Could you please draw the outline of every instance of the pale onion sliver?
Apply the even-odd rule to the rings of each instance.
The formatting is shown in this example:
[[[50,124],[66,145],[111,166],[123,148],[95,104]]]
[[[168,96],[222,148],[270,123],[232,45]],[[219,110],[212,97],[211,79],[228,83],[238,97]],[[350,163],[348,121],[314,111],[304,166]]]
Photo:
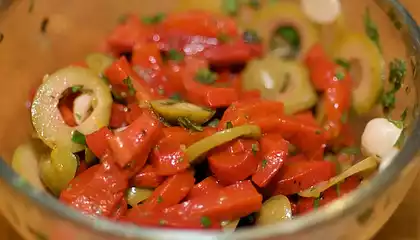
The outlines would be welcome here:
[[[319,197],[322,192],[334,185],[355,174],[368,170],[372,169],[377,168],[378,164],[377,158],[373,157],[369,157],[357,163],[345,171],[338,175],[332,178],[326,182],[323,182],[317,185],[298,193],[299,196],[304,197],[311,197],[315,198]]]

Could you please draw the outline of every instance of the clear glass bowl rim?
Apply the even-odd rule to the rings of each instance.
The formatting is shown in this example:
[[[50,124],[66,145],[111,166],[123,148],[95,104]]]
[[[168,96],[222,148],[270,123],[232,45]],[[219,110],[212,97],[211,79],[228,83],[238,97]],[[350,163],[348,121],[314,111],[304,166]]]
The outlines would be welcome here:
[[[19,184],[23,180],[10,167],[1,157],[0,159],[0,177],[10,186],[20,193],[27,197],[40,208],[60,219],[73,223],[73,227],[80,228],[89,231],[94,231],[97,235],[119,238],[162,239],[168,239],[172,238],[188,240],[207,239],[225,239],[229,237],[236,239],[259,239],[267,237],[290,235],[317,227],[323,226],[335,221],[344,216],[348,215],[357,209],[358,203],[371,201],[387,189],[398,177],[401,172],[413,159],[420,145],[420,118],[416,116],[413,129],[406,142],[406,143],[390,165],[380,174],[374,178],[371,182],[343,198],[334,202],[327,207],[296,218],[292,221],[288,221],[273,225],[241,229],[232,233],[225,233],[217,231],[168,230],[164,230],[155,228],[145,228],[132,225],[109,221],[102,218],[97,218],[93,219],[80,213],[76,210],[64,205],[51,196],[39,191],[27,184]],[[416,54],[420,57],[420,30],[415,21],[405,8],[400,4],[398,0],[386,0],[395,11],[403,17],[412,41]]]

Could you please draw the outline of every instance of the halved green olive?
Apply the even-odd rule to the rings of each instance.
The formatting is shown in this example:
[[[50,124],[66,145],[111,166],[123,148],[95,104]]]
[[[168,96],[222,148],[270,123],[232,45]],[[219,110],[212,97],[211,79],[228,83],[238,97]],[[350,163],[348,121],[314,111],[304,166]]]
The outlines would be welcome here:
[[[313,107],[316,103],[317,99],[317,95],[310,82],[309,75],[305,67],[301,63],[294,61],[282,60],[272,56],[269,56],[261,60],[255,60],[249,63],[243,73],[243,88],[246,90],[252,90],[256,89],[260,91],[263,98],[269,100],[280,101],[284,103],[286,113],[291,114]]]
[[[11,164],[13,170],[35,187],[41,190],[46,190],[40,179],[39,172],[39,161],[42,155],[49,152],[49,149],[38,139],[33,139],[27,143],[20,145],[14,152]]]
[[[154,111],[164,118],[166,120],[170,122],[177,122],[179,118],[188,118],[192,122],[196,124],[202,124],[208,121],[215,113],[215,111],[211,109],[198,106],[190,103],[167,99],[168,100],[159,100],[151,101],[150,104]]]
[[[367,36],[363,35],[349,34],[344,37],[334,49],[334,56],[339,59],[344,59],[350,63],[350,73],[357,84],[354,85],[352,96],[352,104],[355,111],[359,114],[367,113],[376,103],[383,89],[384,81],[384,62],[381,54],[378,49],[374,44]]]
[[[307,18],[300,8],[299,3],[291,2],[283,2],[279,1],[275,3],[263,5],[256,13],[249,25],[250,28],[257,30],[267,49],[270,47],[270,42],[274,33],[281,27],[286,27],[294,29],[298,33],[300,42],[300,49],[297,55],[297,58],[302,59],[303,57],[313,45],[319,41],[319,31],[315,25],[309,20]]]
[[[102,53],[90,53],[85,59],[86,63],[91,70],[96,74],[99,76],[102,75],[106,68],[107,68],[114,62],[114,58]]]
[[[31,107],[32,123],[37,133],[44,143],[51,148],[58,146],[67,148],[74,152],[83,150],[85,146],[72,142],[72,138],[73,132],[77,130],[83,134],[89,134],[103,127],[108,125],[110,117],[112,101],[110,90],[106,84],[101,79],[88,69],[80,67],[68,67],[51,74],[47,79],[38,89]],[[68,126],[64,121],[57,106],[64,92],[74,86],[82,87],[82,91],[91,92],[94,98],[95,106],[91,114],[79,125],[75,127]]]
[[[152,189],[140,188],[134,187],[130,187],[132,188],[127,189],[126,195],[127,203],[131,206],[135,206],[137,205],[148,198],[152,195],[153,191]]]
[[[291,219],[292,217],[292,213],[291,206],[290,202],[286,196],[282,195],[277,195],[270,198],[264,202],[262,207],[260,211],[257,216],[256,223],[258,225],[268,225]]]
[[[62,190],[68,187],[69,182],[74,178],[79,164],[79,161],[76,155],[74,155],[69,149],[58,147],[53,149],[49,157],[44,157],[40,162],[40,176],[43,182],[50,190],[54,195],[58,196]]]

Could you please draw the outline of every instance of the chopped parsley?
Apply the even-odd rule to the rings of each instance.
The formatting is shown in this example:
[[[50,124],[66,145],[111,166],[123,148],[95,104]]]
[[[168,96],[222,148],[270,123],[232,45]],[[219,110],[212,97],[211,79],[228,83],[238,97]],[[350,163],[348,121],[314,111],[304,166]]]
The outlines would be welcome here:
[[[316,135],[320,135],[321,133],[321,131],[320,130],[316,130],[315,133]]]
[[[342,71],[337,71],[335,75],[335,77],[338,78],[336,79],[340,81],[344,79],[345,75]]]
[[[205,216],[201,217],[200,221],[201,225],[205,228],[207,228],[211,227],[212,223],[210,219],[211,218],[209,218]]]
[[[360,153],[360,149],[356,147],[346,147],[342,149],[341,149],[340,153],[343,154],[356,155]]]
[[[236,15],[240,7],[240,3],[239,0],[223,0],[222,3],[222,9],[226,14],[231,15]]]
[[[162,226],[166,225],[167,223],[167,221],[162,219],[160,220],[159,221],[159,225]]]
[[[169,98],[170,99],[178,101],[181,101],[182,99],[181,95],[179,94],[181,93],[176,93],[172,94]]]
[[[225,129],[229,129],[234,127],[233,126],[232,122],[228,121],[227,123],[226,121],[226,125]]]
[[[402,112],[400,116],[402,122],[403,120],[403,123],[406,119],[408,112],[408,108],[405,108],[403,112]]]
[[[162,203],[163,201],[163,197],[159,195],[157,198],[157,203]]]
[[[129,92],[130,95],[133,96],[135,95],[136,91],[132,83],[132,81],[130,77],[128,77],[124,79],[123,82],[128,88]]]
[[[395,125],[397,128],[402,129],[404,128],[404,122],[400,120],[395,120],[388,118],[388,121]]]
[[[382,49],[380,43],[379,34],[378,29],[376,25],[371,18],[369,9],[367,7],[365,13],[364,17],[365,33],[378,48],[382,53]]]
[[[74,85],[76,86],[72,86],[71,89],[72,93],[76,93],[80,91],[83,87],[82,85]]]
[[[341,195],[341,185],[340,187],[341,183],[337,183],[335,187],[337,195],[339,198]]]
[[[281,26],[283,27],[279,27],[275,32],[274,35],[281,38],[285,41],[294,49],[299,49],[300,43],[300,38],[299,34],[294,27],[288,26]]]
[[[256,10],[260,8],[261,6],[260,0],[248,0],[248,5],[252,8]]]
[[[49,18],[46,17],[42,20],[40,28],[41,32],[42,33],[46,33],[49,22]]]
[[[183,61],[184,59],[184,54],[181,52],[175,49],[170,49],[167,53],[167,59],[172,61],[179,62]]]
[[[406,137],[406,128],[404,128],[401,133],[399,137],[394,145],[394,147],[396,147],[400,149],[403,145],[405,141]]]
[[[260,43],[261,41],[261,40],[257,32],[258,31],[256,31],[252,29],[246,29],[243,34],[243,38],[244,42],[252,44],[255,43]]]
[[[317,209],[320,205],[320,203],[321,197],[317,197],[319,198],[314,199],[313,206],[314,209]]]
[[[348,119],[348,113],[346,112],[344,112],[341,117],[340,119],[343,124],[347,123]]]
[[[215,73],[211,71],[207,68],[202,68],[197,71],[195,78],[195,80],[203,84],[209,85],[214,83],[217,79],[218,77],[217,73]]]
[[[258,152],[259,150],[259,148],[258,144],[252,144],[252,148],[251,146],[252,150],[252,152],[255,156]]]
[[[217,38],[218,42],[223,43],[229,43],[227,42],[231,41],[231,37],[225,33],[222,33],[218,34]]]
[[[388,82],[390,83],[391,87],[389,90],[384,92],[381,98],[381,102],[383,109],[384,113],[388,114],[389,112],[395,108],[396,100],[395,93],[396,95],[397,91],[401,89],[407,70],[405,61],[400,59],[395,59],[389,63],[389,71]]]
[[[85,135],[76,130],[72,133],[72,142],[77,143],[82,145],[86,145],[86,140]]]
[[[82,116],[78,113],[75,113],[75,115],[77,119],[77,120],[81,120]]]
[[[159,13],[153,16],[144,17],[142,18],[142,22],[145,24],[154,25],[152,24],[157,24],[161,22],[165,19],[166,15],[163,13]]]
[[[393,23],[394,25],[397,30],[401,30],[402,28],[402,24],[399,20],[394,10],[395,9],[390,9],[387,14],[390,19]]]
[[[263,159],[261,163],[262,170],[263,169],[267,166],[268,161],[265,159]]]
[[[220,121],[220,120],[216,118],[212,120],[207,124],[207,125],[214,128],[217,127]]]
[[[335,63],[339,65],[348,71],[350,70],[351,66],[350,62],[344,59],[338,58],[339,59],[335,59]]]

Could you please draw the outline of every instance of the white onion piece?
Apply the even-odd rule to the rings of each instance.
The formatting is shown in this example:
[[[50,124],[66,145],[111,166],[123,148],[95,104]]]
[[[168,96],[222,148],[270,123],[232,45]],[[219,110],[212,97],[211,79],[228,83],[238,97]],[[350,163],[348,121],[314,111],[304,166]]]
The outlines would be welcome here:
[[[334,22],[340,16],[341,12],[341,4],[339,0],[301,0],[301,4],[303,12],[307,15],[308,18],[314,22],[321,24],[329,24]]]
[[[87,93],[83,93],[74,100],[73,107],[73,113],[76,123],[79,125],[88,117],[92,108],[92,104],[93,96]]]

